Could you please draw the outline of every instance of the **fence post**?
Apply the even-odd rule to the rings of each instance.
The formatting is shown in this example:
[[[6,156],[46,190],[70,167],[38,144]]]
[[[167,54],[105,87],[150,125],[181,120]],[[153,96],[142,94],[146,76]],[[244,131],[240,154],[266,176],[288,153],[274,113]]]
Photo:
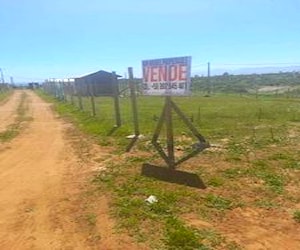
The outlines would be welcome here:
[[[69,83],[69,87],[70,93],[71,104],[74,105],[74,84],[71,83],[70,79],[68,79]]]
[[[132,106],[133,118],[134,124],[135,136],[139,136],[140,132],[139,130],[138,115],[137,107],[136,94],[136,87],[134,83],[133,72],[132,66],[128,68],[129,78],[129,84],[131,96]]]
[[[121,126],[120,108],[119,99],[119,95],[118,82],[117,77],[115,72],[112,72],[112,82],[114,93],[114,102],[115,110],[116,122],[116,126],[119,127]]]
[[[76,86],[75,84],[76,88],[76,91],[78,96],[79,108],[81,110],[83,110],[82,98],[81,93],[82,88],[81,87],[81,83],[82,85],[81,80],[78,85],[80,86]]]
[[[92,116],[96,116],[95,103],[94,99],[94,95],[92,87],[90,83],[88,83],[88,92],[90,96],[92,111]]]

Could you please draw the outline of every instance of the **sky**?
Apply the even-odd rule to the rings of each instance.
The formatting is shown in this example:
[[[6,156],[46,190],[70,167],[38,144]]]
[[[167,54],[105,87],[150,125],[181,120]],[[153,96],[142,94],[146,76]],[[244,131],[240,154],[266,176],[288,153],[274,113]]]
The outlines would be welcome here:
[[[126,77],[127,67],[133,67],[134,75],[141,77],[141,60],[182,56],[192,56],[192,74],[206,74],[207,61],[211,63],[211,70],[212,74],[217,71],[251,67],[284,66],[300,65],[300,0],[126,0],[0,0],[0,66],[7,82],[12,76],[15,82],[41,81],[51,78],[70,78],[80,76],[100,70],[113,71]]]

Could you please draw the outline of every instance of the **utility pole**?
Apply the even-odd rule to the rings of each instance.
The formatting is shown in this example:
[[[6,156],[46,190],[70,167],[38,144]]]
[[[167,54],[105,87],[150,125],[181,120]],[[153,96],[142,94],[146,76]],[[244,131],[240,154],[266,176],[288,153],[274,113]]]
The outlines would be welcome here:
[[[12,87],[14,84],[14,82],[13,77],[10,77],[10,83]]]

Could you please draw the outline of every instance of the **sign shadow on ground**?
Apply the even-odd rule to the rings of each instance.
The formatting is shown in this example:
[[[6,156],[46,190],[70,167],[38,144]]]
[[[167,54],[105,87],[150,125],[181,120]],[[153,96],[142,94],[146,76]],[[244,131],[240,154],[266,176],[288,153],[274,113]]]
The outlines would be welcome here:
[[[178,170],[162,167],[157,166],[145,163],[142,167],[142,171],[141,174],[145,176],[157,179],[163,181],[188,186],[201,189],[205,189],[206,187],[200,177],[196,174]]]

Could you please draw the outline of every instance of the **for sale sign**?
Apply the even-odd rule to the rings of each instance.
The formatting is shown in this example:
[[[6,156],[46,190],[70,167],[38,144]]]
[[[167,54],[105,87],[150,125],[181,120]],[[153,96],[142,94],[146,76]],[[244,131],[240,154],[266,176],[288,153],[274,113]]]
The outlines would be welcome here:
[[[191,62],[191,57],[176,57],[174,58],[166,58],[160,59],[146,60],[142,61],[143,77],[143,93],[146,95],[188,95],[190,91],[190,84]]]

